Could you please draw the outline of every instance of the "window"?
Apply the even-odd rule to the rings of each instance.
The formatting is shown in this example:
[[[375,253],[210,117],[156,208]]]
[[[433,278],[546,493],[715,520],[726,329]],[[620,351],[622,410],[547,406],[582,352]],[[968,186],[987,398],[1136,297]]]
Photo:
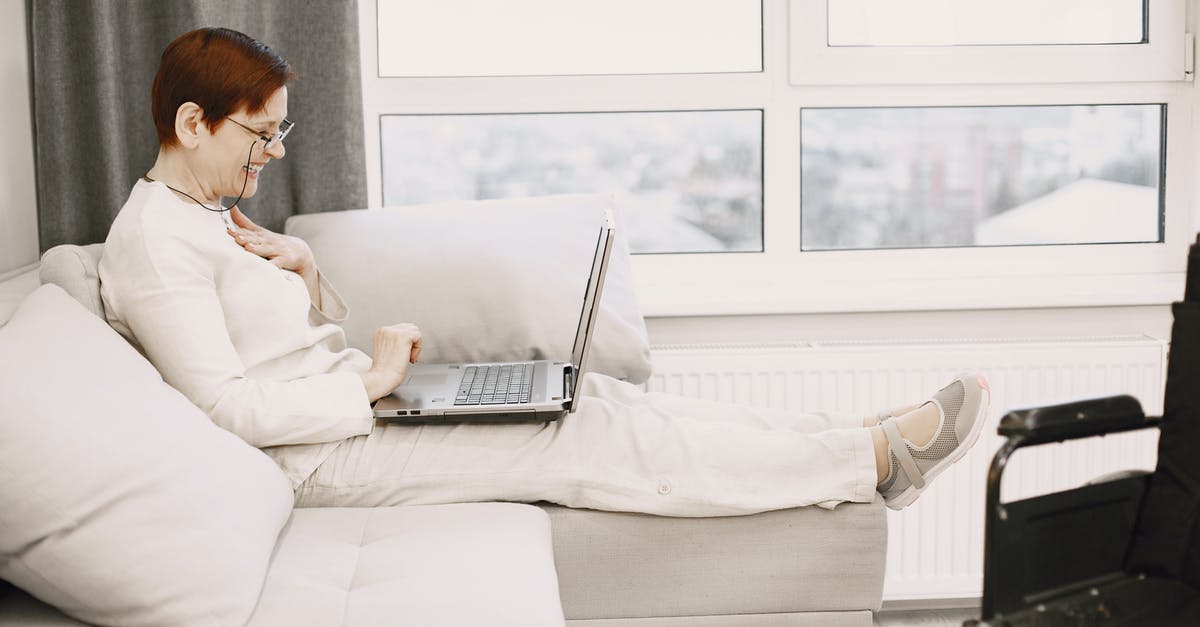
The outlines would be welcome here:
[[[504,3],[382,0],[359,3],[370,206],[531,194],[603,191],[616,193],[634,254],[633,278],[644,313],[654,316],[1163,304],[1179,297],[1186,246],[1194,237],[1196,140],[1192,120],[1200,102],[1191,78],[1183,0],[1066,0],[1049,4],[1023,0],[743,0],[655,3],[538,0]],[[923,18],[904,22],[880,13],[901,5]],[[708,59],[695,47],[722,50]],[[595,16],[605,6],[617,20]]]
[[[753,111],[703,111],[446,115],[384,115],[381,120],[385,205],[402,205],[448,199],[482,199],[553,194],[606,192],[618,194],[632,253],[762,251],[762,112]]]
[[[1184,54],[1185,1],[1181,0],[1056,0],[1050,3],[1030,0],[790,0],[790,33],[792,38],[790,78],[794,85],[877,84],[1051,83],[1183,80],[1189,71]]]
[[[1118,44],[1141,44],[1147,41],[1143,15],[1146,9],[1144,0],[1016,0],[828,0],[828,46],[928,46],[947,45],[964,46]]]
[[[1163,107],[1159,105],[1062,105],[1058,106],[806,109],[801,112],[803,250],[1050,244],[1162,242],[1161,168]]]
[[[758,0],[606,0],[602,2],[550,0],[444,0],[430,1],[378,0],[378,42],[379,74],[386,77],[571,75],[739,72],[761,72],[761,10]]]

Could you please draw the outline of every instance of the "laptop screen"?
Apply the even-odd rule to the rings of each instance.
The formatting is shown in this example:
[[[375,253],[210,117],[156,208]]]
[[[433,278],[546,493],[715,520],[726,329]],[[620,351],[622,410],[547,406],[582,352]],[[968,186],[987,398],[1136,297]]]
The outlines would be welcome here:
[[[600,298],[614,239],[614,229],[611,213],[606,211],[604,221],[599,231],[593,261],[584,295],[583,306],[572,352],[571,362],[575,371],[571,384],[572,409],[575,405],[576,388],[585,368],[590,340],[598,315]]]

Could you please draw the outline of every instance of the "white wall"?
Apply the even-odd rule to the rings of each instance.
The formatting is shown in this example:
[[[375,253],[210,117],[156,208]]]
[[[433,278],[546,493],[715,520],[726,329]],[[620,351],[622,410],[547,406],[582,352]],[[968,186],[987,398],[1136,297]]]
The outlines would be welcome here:
[[[7,271],[35,262],[38,258],[35,173],[32,123],[30,106],[28,42],[26,28],[25,0],[0,0],[0,86],[0,112],[4,113],[0,131],[0,276]]]

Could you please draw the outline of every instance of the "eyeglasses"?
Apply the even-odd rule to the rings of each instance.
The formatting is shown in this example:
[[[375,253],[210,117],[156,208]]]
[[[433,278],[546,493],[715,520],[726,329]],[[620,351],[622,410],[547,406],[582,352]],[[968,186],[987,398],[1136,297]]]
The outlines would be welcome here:
[[[288,135],[295,125],[292,121],[285,119],[280,123],[278,131],[274,134],[269,136],[250,128],[247,126],[230,117],[225,118],[229,120],[248,132],[254,135],[264,142],[264,151],[269,150],[283,140]]]

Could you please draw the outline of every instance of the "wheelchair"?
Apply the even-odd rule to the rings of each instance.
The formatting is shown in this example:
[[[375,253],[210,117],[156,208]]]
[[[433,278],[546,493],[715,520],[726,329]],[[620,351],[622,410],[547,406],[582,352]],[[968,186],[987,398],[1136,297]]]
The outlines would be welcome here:
[[[1200,626],[1200,237],[1189,252],[1184,300],[1173,304],[1173,324],[1162,417],[1146,416],[1137,400],[1130,396],[1116,396],[1011,412],[1003,417],[997,431],[1007,439],[995,456],[987,478],[983,595],[980,619],[966,621],[963,626]],[[1161,430],[1155,472],[1139,471],[1065,491],[1006,503],[1000,501],[1000,479],[1009,460],[1017,449],[1048,443],[1148,428]]]

